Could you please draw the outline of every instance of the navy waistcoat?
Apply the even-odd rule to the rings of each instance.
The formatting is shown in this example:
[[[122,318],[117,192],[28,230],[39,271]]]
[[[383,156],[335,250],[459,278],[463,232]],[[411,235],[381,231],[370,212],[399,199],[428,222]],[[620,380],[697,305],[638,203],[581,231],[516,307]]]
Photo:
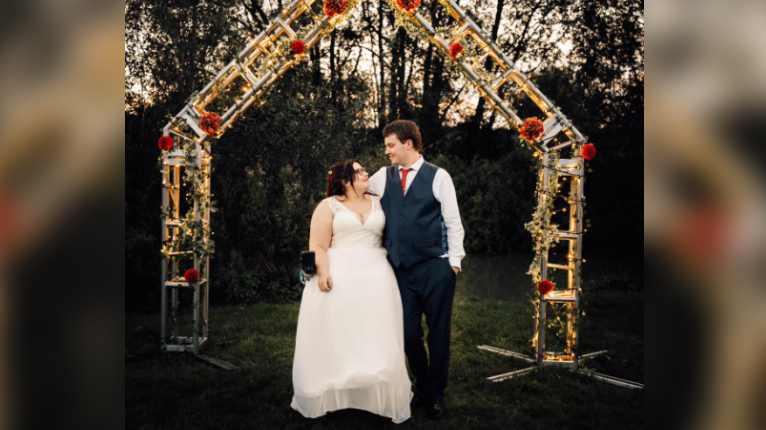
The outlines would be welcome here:
[[[443,226],[441,210],[441,204],[433,194],[433,183],[438,167],[425,161],[411,183],[406,195],[403,193],[398,165],[390,166],[386,171],[386,187],[381,203],[386,219],[386,225],[383,235],[383,243],[395,267],[402,265],[407,268],[429,259],[441,256],[447,252],[443,244]]]

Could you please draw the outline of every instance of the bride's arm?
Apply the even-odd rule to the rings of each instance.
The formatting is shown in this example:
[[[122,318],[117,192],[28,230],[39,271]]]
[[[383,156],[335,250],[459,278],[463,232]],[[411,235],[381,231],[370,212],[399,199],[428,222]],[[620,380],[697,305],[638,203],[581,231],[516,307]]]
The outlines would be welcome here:
[[[332,280],[329,274],[329,263],[327,251],[331,243],[332,235],[332,225],[333,215],[331,210],[327,201],[322,201],[315,210],[312,216],[310,229],[309,250],[314,251],[320,290],[326,292],[332,288]]]

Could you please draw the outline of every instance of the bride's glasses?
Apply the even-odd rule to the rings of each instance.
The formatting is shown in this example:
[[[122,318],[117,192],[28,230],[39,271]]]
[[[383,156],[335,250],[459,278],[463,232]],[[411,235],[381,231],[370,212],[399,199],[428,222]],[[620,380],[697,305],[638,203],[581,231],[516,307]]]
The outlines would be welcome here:
[[[367,174],[367,172],[365,168],[360,168],[356,170],[355,169],[354,173],[361,176]]]

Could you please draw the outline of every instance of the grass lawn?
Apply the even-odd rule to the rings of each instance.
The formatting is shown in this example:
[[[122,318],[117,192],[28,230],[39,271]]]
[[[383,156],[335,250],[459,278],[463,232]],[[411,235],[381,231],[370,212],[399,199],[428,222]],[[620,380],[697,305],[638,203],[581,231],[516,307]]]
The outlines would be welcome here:
[[[478,299],[458,289],[453,314],[449,384],[445,397],[446,414],[439,422],[428,419],[423,411],[415,410],[411,419],[397,426],[386,418],[356,410],[338,411],[314,420],[304,418],[290,407],[292,392],[291,371],[299,304],[278,305],[266,304],[220,306],[210,310],[211,339],[215,341],[205,353],[238,366],[238,370],[226,371],[195,360],[190,354],[150,354],[159,349],[159,314],[127,314],[126,319],[126,355],[139,357],[126,360],[126,411],[128,428],[159,429],[263,428],[268,429],[339,428],[431,428],[452,429],[480,428],[553,429],[643,429],[644,392],[615,386],[561,369],[545,369],[498,383],[488,382],[486,377],[527,367],[527,362],[478,350],[476,346],[485,344],[516,351],[524,351],[533,329],[533,322],[523,301],[502,301]],[[591,291],[586,289],[586,316],[581,320],[581,353],[608,349],[610,358],[592,359],[587,366],[603,373],[644,383],[643,356],[644,299],[641,291],[594,286]]]

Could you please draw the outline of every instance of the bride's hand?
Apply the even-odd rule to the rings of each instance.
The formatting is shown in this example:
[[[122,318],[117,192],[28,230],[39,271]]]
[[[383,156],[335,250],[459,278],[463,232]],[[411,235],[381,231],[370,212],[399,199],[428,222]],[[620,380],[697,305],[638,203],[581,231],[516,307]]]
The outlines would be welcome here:
[[[318,284],[319,288],[322,292],[329,292],[332,288],[333,284],[332,277],[328,275],[327,277],[321,276],[319,276]]]

